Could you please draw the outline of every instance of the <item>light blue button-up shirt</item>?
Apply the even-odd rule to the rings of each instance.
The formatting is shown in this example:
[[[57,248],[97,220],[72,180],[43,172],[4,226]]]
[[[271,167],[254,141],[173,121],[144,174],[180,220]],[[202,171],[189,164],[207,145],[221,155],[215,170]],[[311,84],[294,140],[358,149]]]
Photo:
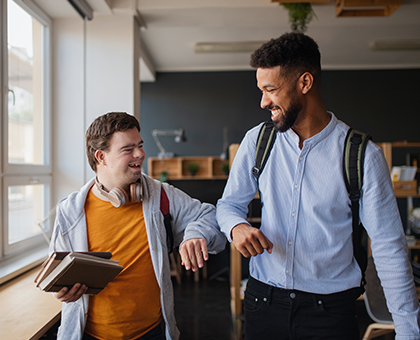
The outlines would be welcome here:
[[[299,148],[299,136],[291,129],[283,133],[277,132],[276,140],[269,158],[259,179],[259,188],[263,206],[261,214],[261,230],[273,244],[272,254],[267,251],[250,259],[250,275],[258,280],[277,287],[321,294],[329,294],[360,286],[361,271],[353,255],[351,204],[344,181],[342,168],[344,141],[349,127],[330,113],[331,117],[329,124],[319,133],[304,141],[302,149]],[[407,252],[405,236],[391,183],[388,167],[380,147],[369,141],[365,156],[363,184],[360,203],[360,218],[370,237],[373,256],[397,330],[397,339],[420,339],[418,315],[419,307]],[[247,132],[236,154],[225,190],[217,205],[217,218],[222,230],[230,242],[232,228],[241,223],[246,223],[249,202],[253,199],[257,190],[257,183],[252,174],[255,159],[256,141],[261,124]]]

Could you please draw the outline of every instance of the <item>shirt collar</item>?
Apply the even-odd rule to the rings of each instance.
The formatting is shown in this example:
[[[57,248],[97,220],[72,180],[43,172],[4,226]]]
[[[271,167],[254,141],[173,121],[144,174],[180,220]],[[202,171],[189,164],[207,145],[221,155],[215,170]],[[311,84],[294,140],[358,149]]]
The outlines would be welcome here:
[[[330,121],[325,128],[315,135],[305,140],[303,144],[303,147],[308,146],[313,146],[315,145],[327,137],[335,128],[337,124],[337,119],[333,113],[329,111],[327,111],[330,117]],[[287,139],[291,142],[292,140],[298,147],[299,143],[299,137],[291,128],[284,133],[286,138]]]

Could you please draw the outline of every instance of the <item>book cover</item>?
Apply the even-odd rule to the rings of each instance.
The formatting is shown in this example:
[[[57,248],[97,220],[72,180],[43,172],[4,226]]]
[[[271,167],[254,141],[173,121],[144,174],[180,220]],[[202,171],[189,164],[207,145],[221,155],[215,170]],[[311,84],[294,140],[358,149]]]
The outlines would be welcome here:
[[[37,278],[37,286],[42,290],[49,292],[57,292],[64,287],[70,288],[77,283],[85,284],[88,288],[87,294],[97,294],[112,280],[120,273],[123,267],[118,264],[120,262],[83,253],[68,253],[60,260],[56,260],[64,254],[57,253],[54,257],[53,255],[46,262],[44,267],[41,271]],[[41,275],[44,269],[47,270]]]
[[[62,251],[60,252],[54,252],[42,265],[42,267],[40,271],[36,277],[34,281],[37,285],[60,263],[62,259],[70,253],[69,251]],[[78,253],[90,255],[107,259],[109,259],[113,256],[111,252],[76,252]]]

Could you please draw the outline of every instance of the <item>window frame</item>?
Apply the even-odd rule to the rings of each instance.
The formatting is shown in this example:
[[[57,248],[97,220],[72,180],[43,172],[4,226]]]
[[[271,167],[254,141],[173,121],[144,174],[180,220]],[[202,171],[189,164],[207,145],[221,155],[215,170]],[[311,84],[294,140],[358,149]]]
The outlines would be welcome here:
[[[22,186],[29,185],[45,185],[44,194],[43,218],[48,216],[52,200],[51,193],[52,180],[51,176],[45,175],[41,176],[8,176],[3,178],[3,200],[8,206],[8,191],[8,187],[16,185]],[[7,205],[7,210],[5,214],[3,214],[3,252],[6,258],[7,257],[20,254],[28,249],[35,248],[40,245],[46,247],[48,244],[45,238],[42,234],[42,232],[38,235],[22,240],[10,245],[8,242],[8,232],[9,220],[8,207]],[[52,229],[52,224],[51,220],[47,220],[44,224],[49,227],[49,231],[46,233],[50,238]]]
[[[8,148],[8,67],[7,0],[0,0],[0,54],[1,58],[0,73],[0,84],[3,90],[0,99],[0,130],[3,136],[0,141],[0,193],[0,210],[2,218],[0,220],[0,282],[2,277],[1,269],[4,265],[16,262],[21,262],[22,257],[27,257],[30,263],[39,263],[40,249],[48,248],[47,242],[42,234],[24,240],[12,245],[8,245],[8,214],[9,210],[8,187],[11,183],[15,185],[24,185],[33,184],[37,181],[41,184],[46,184],[47,188],[44,200],[44,212],[46,217],[53,204],[52,175],[52,125],[51,120],[52,84],[52,20],[38,5],[31,0],[11,0],[37,20],[44,26],[42,40],[43,55],[42,68],[43,93],[42,97],[43,119],[42,124],[43,146],[43,165],[29,164],[9,164]],[[50,225],[49,235],[51,235],[53,226],[51,221],[47,221]],[[23,266],[28,266],[26,262]]]
[[[12,0],[19,6],[29,14],[35,18],[44,26],[43,35],[43,82],[44,88],[42,101],[44,114],[42,127],[43,129],[43,151],[44,165],[26,164],[10,164],[8,158],[8,117],[6,114],[8,110],[8,92],[4,99],[2,115],[3,127],[2,126],[3,138],[2,152],[3,154],[3,174],[7,175],[12,174],[35,174],[40,175],[48,173],[52,174],[52,150],[51,146],[52,142],[51,123],[51,102],[50,98],[52,97],[51,84],[51,34],[52,20],[31,0]],[[2,17],[3,27],[3,40],[1,44],[3,65],[3,78],[2,83],[5,89],[8,89],[8,69],[7,32],[7,0],[0,0],[4,3]]]

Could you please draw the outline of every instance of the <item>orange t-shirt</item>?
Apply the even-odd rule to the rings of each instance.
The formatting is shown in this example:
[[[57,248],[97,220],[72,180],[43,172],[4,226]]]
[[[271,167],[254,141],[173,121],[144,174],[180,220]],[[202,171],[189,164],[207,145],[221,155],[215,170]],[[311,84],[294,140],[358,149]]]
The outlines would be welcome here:
[[[158,325],[162,319],[162,315],[160,299],[160,289],[153,269],[144,219],[142,204],[128,204],[118,208],[113,207],[111,203],[100,200],[90,190],[85,205],[89,251],[112,251],[112,260],[118,260],[124,268],[120,274],[113,280],[97,295],[90,296],[88,316],[85,332],[94,337],[101,340],[109,340],[113,339],[130,340],[140,337]]]

